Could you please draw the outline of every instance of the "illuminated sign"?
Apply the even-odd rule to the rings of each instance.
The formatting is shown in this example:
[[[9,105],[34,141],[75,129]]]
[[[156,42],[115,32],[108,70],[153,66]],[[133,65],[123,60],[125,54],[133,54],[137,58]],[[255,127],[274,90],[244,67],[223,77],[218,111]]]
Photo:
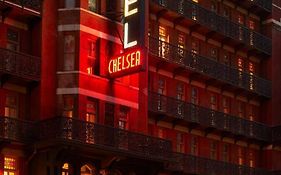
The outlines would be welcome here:
[[[140,35],[137,33],[139,29],[139,16],[138,11],[139,13],[138,4],[138,0],[125,0],[124,7],[124,22],[125,20],[124,27],[124,49],[130,48],[137,45],[138,44],[137,37]]]
[[[144,69],[145,63],[144,64],[145,57],[144,52],[140,49],[136,49],[128,51],[127,52],[120,55],[115,56],[111,59],[110,60],[108,66],[108,70],[110,77],[114,77],[114,78],[130,74],[138,72]]]

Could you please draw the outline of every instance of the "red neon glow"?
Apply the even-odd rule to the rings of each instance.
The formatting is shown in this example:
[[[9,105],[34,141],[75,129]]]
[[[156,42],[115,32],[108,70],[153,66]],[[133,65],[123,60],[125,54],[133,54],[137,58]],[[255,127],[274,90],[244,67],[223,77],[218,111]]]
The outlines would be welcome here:
[[[140,50],[142,49],[137,49],[128,51],[127,52],[120,55],[115,56],[111,59],[110,60],[108,66],[108,70],[110,77],[118,77],[134,73],[141,71],[144,67],[144,56],[142,51]]]

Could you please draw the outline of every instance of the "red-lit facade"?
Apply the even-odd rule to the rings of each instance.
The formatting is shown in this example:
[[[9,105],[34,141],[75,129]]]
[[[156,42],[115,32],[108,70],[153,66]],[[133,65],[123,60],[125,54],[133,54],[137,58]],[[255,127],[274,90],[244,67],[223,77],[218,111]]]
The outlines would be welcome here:
[[[182,174],[215,175],[281,175],[281,80],[278,76],[281,72],[281,21],[281,2],[277,0],[206,0],[37,0],[19,1],[15,0],[0,0],[0,135],[0,175],[163,175]]]

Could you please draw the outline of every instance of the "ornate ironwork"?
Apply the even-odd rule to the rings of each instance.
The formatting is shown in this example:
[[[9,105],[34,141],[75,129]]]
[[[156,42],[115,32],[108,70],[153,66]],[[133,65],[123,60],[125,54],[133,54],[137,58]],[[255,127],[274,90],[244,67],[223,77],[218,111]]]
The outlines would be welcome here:
[[[271,83],[270,81],[249,73],[237,69],[218,62],[210,58],[195,54],[166,42],[150,37],[149,48],[149,53],[163,60],[177,64],[180,66],[196,72],[222,81],[234,86],[242,88],[248,91],[253,92],[266,97],[271,97]]]
[[[214,128],[218,130],[227,132],[231,133],[235,135],[244,136],[248,138],[251,138],[267,142],[270,141],[271,135],[271,129],[267,126],[263,124],[253,121],[251,121],[224,113],[207,108],[190,103],[184,101],[178,100],[174,98],[162,95],[156,93],[150,92],[149,95],[149,110],[154,112],[161,113],[173,117],[177,119],[199,124],[208,128]]]
[[[220,33],[227,37],[247,45],[251,48],[254,48],[266,54],[271,55],[272,49],[272,44],[271,39],[242,25],[236,23],[209,10],[202,7],[196,3],[186,0],[185,1],[181,0],[152,0],[159,5],[177,13],[199,24],[208,28],[213,31]]]
[[[104,149],[120,151],[133,155],[151,159],[168,160],[172,149],[170,141],[165,140],[149,136],[120,129],[92,123],[80,120],[69,118],[64,117],[60,117],[40,122],[40,139],[45,140],[51,139],[62,140],[68,142],[75,142],[93,145],[101,147]]]
[[[30,79],[28,80],[38,81],[40,80],[41,70],[41,62],[40,58],[32,56],[17,52],[2,48],[0,48],[0,72],[2,72],[20,77]]]
[[[230,163],[201,157],[184,154],[178,153],[173,153],[173,158],[175,161],[175,163],[171,163],[167,165],[166,169],[173,171],[183,171],[184,173],[191,174],[195,174],[226,175],[224,174],[231,175],[242,175],[246,174],[253,175],[268,175],[272,174],[268,171],[264,169],[258,168],[253,168],[245,166]]]
[[[35,129],[33,123],[28,121],[22,120],[17,119],[9,117],[2,117],[1,115],[0,120],[0,140],[12,141],[21,142],[26,142],[33,141],[35,136],[34,133],[35,133]]]
[[[41,12],[42,0],[0,0],[1,3],[1,1],[6,2],[8,2],[16,4],[22,7],[23,8],[28,8],[34,10],[38,12]]]

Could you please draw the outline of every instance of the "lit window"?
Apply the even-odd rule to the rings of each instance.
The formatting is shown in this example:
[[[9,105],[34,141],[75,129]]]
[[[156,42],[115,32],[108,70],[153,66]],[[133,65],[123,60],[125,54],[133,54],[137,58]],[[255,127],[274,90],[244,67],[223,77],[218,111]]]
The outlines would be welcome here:
[[[90,40],[88,42],[88,60],[87,65],[88,63],[87,69],[87,73],[90,74],[94,74],[94,68],[96,57],[96,43],[94,41]]]
[[[9,157],[4,157],[4,175],[16,175],[16,159]]]
[[[238,159],[238,163],[239,165],[243,165],[244,163],[244,153],[242,149],[243,148],[238,148],[238,157],[237,155]]]
[[[163,58],[168,59],[169,49],[169,34],[168,36],[167,31],[165,27],[161,26],[159,26],[159,57]]]
[[[158,128],[158,137],[164,139],[165,139],[164,132],[165,131],[161,128]]]
[[[178,37],[178,53],[179,61],[178,59],[179,63],[183,63],[184,57],[185,40],[185,36],[183,34],[179,34]]]
[[[238,58],[238,64],[237,62],[238,66],[237,64],[238,68],[238,81],[240,82],[238,82],[240,86],[243,85],[243,74],[244,66],[244,62],[242,58]]]
[[[250,151],[249,156],[249,165],[251,168],[255,167],[255,160],[254,155],[252,151]]]
[[[120,129],[128,129],[128,117],[130,109],[131,108],[129,108],[125,106],[120,106],[119,120],[118,124]]]
[[[63,112],[63,116],[72,118],[73,117],[74,101],[74,97],[70,95],[66,95],[63,97],[64,105]]]
[[[197,58],[199,51],[199,43],[196,41],[192,41],[191,46],[191,62],[190,66],[193,68],[196,68],[197,66],[197,62],[198,64]]]
[[[238,23],[240,24],[239,27],[239,31],[238,29],[239,35],[239,40],[243,40],[244,39],[243,34],[244,34],[243,27],[240,25],[244,25],[245,20],[244,22],[244,17],[241,13],[239,16],[238,14]]]
[[[251,62],[249,62],[249,76],[250,74],[249,81],[249,86],[250,90],[254,90],[255,88],[254,78],[255,68],[253,63]]]
[[[5,111],[4,115],[5,117],[9,117],[16,118],[18,115],[18,107],[17,96],[15,95],[8,94],[6,95],[5,104]]]
[[[69,164],[68,163],[64,163],[62,167],[62,175],[69,175]]]
[[[230,111],[230,101],[228,97],[223,97],[222,99],[223,113],[224,113],[228,114]]]
[[[250,44],[251,46],[254,45],[254,32],[253,32],[255,29],[255,22],[251,20],[249,22],[249,28],[251,29],[250,32]]]
[[[81,174],[82,175],[94,175],[95,173],[95,168],[92,166],[87,164],[83,166],[82,166],[80,170]]]

